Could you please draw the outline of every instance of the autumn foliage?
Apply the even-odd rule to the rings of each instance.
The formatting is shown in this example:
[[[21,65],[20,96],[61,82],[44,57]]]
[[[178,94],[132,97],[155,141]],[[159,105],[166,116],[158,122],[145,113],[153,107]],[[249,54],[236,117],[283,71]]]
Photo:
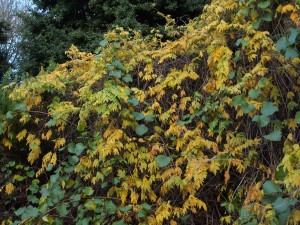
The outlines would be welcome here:
[[[299,71],[300,61],[297,48],[299,5],[294,1],[279,4],[274,1],[215,0],[205,7],[203,14],[182,28],[175,27],[168,17],[167,30],[178,38],[174,41],[162,42],[158,33],[143,39],[139,32],[118,28],[106,34],[95,54],[79,52],[74,45],[67,53],[70,60],[49,73],[41,71],[38,76],[5,87],[14,105],[12,110],[1,116],[0,126],[3,158],[2,163],[1,195],[6,205],[1,214],[2,224],[172,224],[297,224],[300,220],[299,202],[300,188],[300,146]]]

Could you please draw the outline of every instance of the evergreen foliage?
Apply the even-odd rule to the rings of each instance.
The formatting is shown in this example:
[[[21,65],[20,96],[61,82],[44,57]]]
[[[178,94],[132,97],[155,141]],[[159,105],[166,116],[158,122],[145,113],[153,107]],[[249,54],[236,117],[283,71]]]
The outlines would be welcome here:
[[[116,25],[137,30],[141,30],[143,34],[150,34],[151,29],[158,29],[162,31],[165,23],[165,19],[156,13],[160,12],[177,19],[179,24],[185,23],[189,19],[199,15],[203,7],[207,0],[183,0],[169,1],[155,0],[147,1],[125,0],[88,0],[90,1],[82,0],[73,1],[65,0],[55,1],[35,0],[36,8],[32,10],[30,14],[24,14],[22,17],[24,21],[24,26],[21,33],[23,40],[20,45],[20,49],[22,57],[21,68],[21,72],[27,72],[35,76],[39,71],[41,66],[47,67],[50,59],[60,64],[66,60],[64,52],[69,49],[72,44],[76,45],[80,50],[93,52],[95,50],[104,33]]]
[[[170,224],[202,224],[271,225],[300,224],[299,200],[300,194],[300,128],[300,79],[299,75],[300,61],[296,44],[300,26],[299,5],[297,1],[280,3],[270,0],[262,1],[215,0],[205,7],[203,14],[186,25],[179,39],[172,41],[163,41],[158,34],[145,38],[139,33],[117,28],[106,34],[95,54],[79,51],[74,45],[66,52],[70,60],[59,65],[53,70],[28,79],[12,89],[13,84],[5,87],[14,106],[4,115],[0,115],[1,155],[0,193],[6,208],[2,206],[0,216],[3,224],[147,224],[151,225]],[[283,18],[290,25],[284,32]],[[168,28],[177,30],[169,20]]]
[[[6,43],[8,39],[7,33],[9,30],[9,26],[6,22],[2,20],[2,22],[0,19],[0,80],[2,77],[8,69],[9,69],[10,65],[8,61],[8,53],[6,52],[6,48],[4,48],[4,46]]]

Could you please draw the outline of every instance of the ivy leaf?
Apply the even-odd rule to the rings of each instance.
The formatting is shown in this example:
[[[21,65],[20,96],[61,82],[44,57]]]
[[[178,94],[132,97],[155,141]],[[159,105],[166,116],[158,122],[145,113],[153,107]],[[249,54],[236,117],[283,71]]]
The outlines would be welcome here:
[[[258,3],[258,7],[263,9],[267,8],[270,4],[270,1],[266,1]]]
[[[264,191],[265,194],[270,195],[276,193],[282,193],[282,190],[279,185],[274,182],[275,181],[267,180],[263,185],[262,187]]]
[[[285,211],[289,210],[289,205],[287,199],[288,198],[282,198],[280,195],[276,200],[276,201],[272,203],[273,208],[275,209],[276,213],[280,213],[278,214],[282,213],[287,212]]]
[[[267,22],[271,22],[272,20],[272,12],[266,12],[260,17],[261,19],[262,20]]]
[[[295,118],[298,125],[299,123],[300,125],[300,112],[299,110],[296,114]]]
[[[287,58],[291,58],[291,59],[295,58],[299,56],[298,52],[295,48],[291,47],[288,47],[285,52],[285,57]]]
[[[82,153],[87,147],[81,143],[76,143],[78,144],[73,143],[69,143],[68,146],[68,152],[72,153],[73,154],[77,154],[75,155],[80,156]]]
[[[24,207],[19,208],[18,210],[14,211],[15,215],[18,216],[22,215],[25,211],[26,208]]]
[[[104,39],[105,40],[101,40],[99,44],[101,45],[99,46],[105,47],[108,43],[108,41]]]
[[[19,110],[24,112],[28,109],[27,108],[25,103],[19,103],[20,104],[16,104],[14,107],[14,111]]]
[[[109,214],[115,214],[117,209],[117,207],[111,200],[106,202],[105,203],[106,209]]]
[[[84,191],[82,192],[88,196],[92,195],[94,191],[91,187],[86,187],[81,191]]]
[[[247,114],[253,111],[255,108],[253,104],[250,104],[246,102],[244,102],[241,104],[241,108],[243,112],[243,113]]]
[[[275,103],[264,101],[262,107],[261,112],[263,115],[268,116],[272,115],[276,112],[278,111],[278,107],[273,104]]]
[[[64,217],[69,214],[69,209],[68,211],[69,204],[67,203],[59,203],[56,208],[56,209],[58,213],[61,217]]]
[[[144,114],[139,112],[133,112],[133,116],[136,121],[138,121],[144,119]]]
[[[264,127],[268,125],[270,121],[270,118],[264,115],[255,115],[252,119],[252,121],[257,123],[260,127]]]
[[[297,37],[299,33],[299,29],[297,29],[291,28],[290,31],[290,35],[288,39],[288,40],[291,44],[295,44],[296,40]]]
[[[135,130],[136,134],[140,136],[143,136],[146,132],[147,134],[148,128],[148,127],[143,124],[139,125],[135,128]]]
[[[120,211],[126,213],[124,212],[129,212],[132,208],[132,206],[130,205],[123,207],[119,209]]]
[[[143,218],[147,216],[147,212],[143,210],[139,210],[138,212],[138,216],[139,218]]]
[[[258,85],[260,88],[266,87],[269,83],[269,80],[265,77],[263,77],[259,80]]]
[[[111,71],[109,74],[109,76],[120,78],[122,77],[123,73],[122,71],[116,70],[115,71]]]
[[[232,105],[235,107],[243,102],[244,102],[244,96],[243,95],[239,95],[232,98]]]
[[[171,161],[171,157],[170,157],[163,155],[158,155],[156,158],[156,163],[158,167],[166,167]]]
[[[260,24],[261,20],[260,19],[258,20],[253,23],[252,24],[253,28],[257,30],[258,29],[259,29]]]
[[[256,99],[258,98],[261,93],[261,89],[251,89],[249,92],[249,97],[250,97],[255,100]]]
[[[155,116],[153,115],[149,115],[145,116],[144,120],[147,122],[153,122],[155,120]]]
[[[135,98],[130,98],[126,101],[130,103],[134,106],[134,107],[138,105],[139,104],[139,100]]]
[[[267,135],[264,135],[263,137],[268,140],[271,141],[280,141],[281,139],[282,134],[280,130],[276,130],[271,133]]]
[[[290,45],[288,41],[287,37],[284,36],[280,38],[276,43],[276,47],[277,51],[279,51],[287,49],[288,46]]]
[[[68,160],[71,165],[74,165],[78,163],[79,161],[79,160],[78,156],[74,155],[72,156],[70,156]]]
[[[129,83],[133,82],[133,78],[129,75],[128,75],[124,77],[123,76],[123,81],[127,83]]]
[[[140,205],[144,210],[149,211],[150,211],[152,207],[150,207],[152,206],[146,203],[144,203]]]

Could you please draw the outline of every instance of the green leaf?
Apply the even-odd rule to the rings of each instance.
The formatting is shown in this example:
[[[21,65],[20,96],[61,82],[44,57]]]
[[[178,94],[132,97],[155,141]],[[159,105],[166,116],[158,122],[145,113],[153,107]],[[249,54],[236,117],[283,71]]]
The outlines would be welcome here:
[[[235,76],[235,71],[231,71],[229,74],[229,79],[233,79]]]
[[[81,143],[76,143],[78,144],[73,143],[69,143],[68,146],[68,152],[72,153],[73,154],[77,154],[75,155],[80,156],[82,153],[87,147]]]
[[[295,116],[295,117],[297,124],[300,124],[300,111],[298,111]]]
[[[139,100],[135,98],[129,98],[127,101],[127,102],[132,104],[133,107],[134,105],[134,107],[138,105],[139,104]]]
[[[144,119],[144,114],[139,112],[133,112],[133,116],[136,121],[138,121]]]
[[[124,212],[128,212],[132,210],[132,206],[130,205],[123,207],[119,209],[120,211],[126,213]]]
[[[135,128],[135,130],[136,134],[140,136],[142,136],[147,133],[148,129],[148,127],[143,124],[139,125]]]
[[[239,95],[232,98],[232,105],[235,107],[243,102],[244,102],[244,96],[243,95]]]
[[[285,178],[288,173],[284,170],[284,166],[282,165],[278,167],[277,168],[275,172],[275,176],[276,180],[283,181],[284,181]]]
[[[287,37],[284,36],[280,38],[276,43],[276,47],[277,51],[281,51],[287,49],[287,48],[290,44],[288,41]]]
[[[129,75],[125,76],[124,75],[123,80],[124,82],[129,83],[133,82],[133,78]]]
[[[148,203],[144,203],[140,205],[144,210],[149,211],[152,209],[151,205],[147,204]]]
[[[108,41],[104,39],[105,40],[101,40],[99,44],[101,45],[99,46],[105,47],[108,43]]]
[[[267,8],[270,4],[270,1],[266,1],[258,3],[258,7],[263,9]]]
[[[166,167],[171,161],[171,157],[170,157],[163,155],[158,155],[156,158],[156,163],[158,167]]]
[[[271,22],[272,20],[272,12],[266,12],[259,18],[262,20],[267,22]]]
[[[61,217],[64,217],[68,215],[69,213],[69,209],[68,211],[69,204],[67,203],[58,203],[56,207],[56,209],[58,213]]]
[[[292,47],[288,47],[285,52],[285,57],[287,58],[291,58],[291,59],[299,57],[298,51],[294,48]]]
[[[299,33],[299,29],[297,29],[291,28],[290,31],[290,35],[288,39],[288,40],[291,44],[295,44],[296,40],[297,37]]]
[[[122,77],[123,73],[122,71],[116,70],[115,71],[111,71],[109,74],[109,76],[120,78]]]
[[[117,206],[110,200],[110,201],[105,202],[106,209],[109,214],[115,214],[117,210]]]
[[[44,187],[42,187],[42,189],[40,191],[41,195],[46,197],[49,196],[50,196],[50,192],[48,188]]]
[[[289,208],[289,204],[288,203],[287,198],[282,198],[280,195],[276,200],[276,201],[272,203],[273,208],[275,209],[276,213],[278,213],[278,214],[286,212]]]
[[[5,127],[3,123],[0,123],[0,134],[3,134],[4,130],[4,126]]]
[[[263,77],[259,80],[258,85],[261,89],[262,88],[268,85],[269,84],[269,80],[265,77]]]
[[[13,119],[13,115],[11,111],[8,111],[6,114],[6,119]]]
[[[268,116],[272,115],[276,112],[278,111],[278,107],[273,104],[275,103],[264,101],[262,107],[261,112],[263,115]]]
[[[143,218],[147,216],[147,212],[143,210],[139,210],[138,212],[138,216],[139,218]]]
[[[79,194],[75,194],[71,196],[70,199],[70,200],[75,201],[80,201],[81,197],[81,195]]]
[[[257,99],[261,93],[262,92],[261,89],[251,89],[249,92],[249,97],[251,97],[253,99]]]
[[[281,139],[282,134],[280,130],[274,130],[273,132],[267,135],[264,135],[263,137],[268,140],[271,141],[280,141]]]
[[[264,127],[268,125],[270,121],[270,118],[264,115],[255,115],[252,119],[253,122],[257,122],[257,123],[260,127]]]
[[[123,69],[123,65],[121,61],[117,60],[116,60],[112,62],[112,65],[120,69]]]
[[[83,192],[84,193],[88,196],[92,195],[94,191],[91,187],[86,187],[82,190]]]
[[[26,171],[26,175],[31,178],[33,178],[35,176],[35,172],[32,170],[27,172]]]
[[[265,194],[270,195],[271,195],[275,193],[282,193],[282,190],[279,185],[274,182],[270,180],[267,180],[263,185],[262,187],[264,191]]]
[[[20,104],[16,104],[14,107],[14,111],[18,110],[23,111],[23,112],[27,110],[26,104],[24,103],[18,103]]]
[[[279,225],[286,225],[287,223],[288,218],[290,217],[291,213],[290,209],[288,209],[288,210],[282,213],[278,214],[278,217]]]
[[[241,108],[243,112],[243,113],[247,114],[253,111],[254,111],[255,108],[253,104],[250,104],[246,102],[244,102],[241,104]]]
[[[50,119],[47,123],[48,128],[49,127],[52,127],[56,125],[56,120],[52,119]]]
[[[263,196],[262,201],[263,204],[270,204],[275,201],[277,201],[275,200],[279,197],[276,195],[267,195],[267,194]]]
[[[59,176],[59,174],[55,174],[50,176],[50,180],[52,183],[56,183],[57,180]]]
[[[24,220],[30,218],[34,218],[38,216],[39,214],[39,212],[37,208],[30,205],[30,206],[27,207],[25,213],[23,213],[21,217],[23,221]]]
[[[146,122],[153,122],[155,120],[155,116],[153,115],[147,115],[147,117],[146,115],[144,119],[145,121]]]
[[[24,207],[19,208],[18,210],[14,211],[15,215],[18,216],[22,215],[25,211],[26,208]]]
[[[74,165],[78,163],[79,161],[79,160],[78,156],[74,155],[73,156],[69,156],[68,161],[71,165]]]
[[[260,19],[252,23],[253,28],[257,30],[258,29],[259,29],[260,24],[261,20]]]

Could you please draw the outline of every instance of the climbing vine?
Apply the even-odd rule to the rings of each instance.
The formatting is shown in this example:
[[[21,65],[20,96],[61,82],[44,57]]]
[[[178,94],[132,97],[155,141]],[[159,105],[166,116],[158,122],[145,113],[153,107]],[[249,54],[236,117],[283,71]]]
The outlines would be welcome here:
[[[16,102],[15,107],[0,117],[0,130],[3,147],[1,153],[11,152],[22,156],[18,159],[8,160],[2,170],[6,175],[0,185],[1,195],[6,197],[5,206],[11,210],[4,210],[0,218],[3,224],[64,224],[68,222],[76,224],[185,224],[191,222],[199,224],[287,224],[297,224],[300,220],[300,212],[297,208],[300,190],[299,173],[299,126],[300,122],[299,93],[300,89],[298,47],[299,4],[294,1],[281,3],[274,0],[260,1],[215,0],[205,7],[203,14],[186,25],[182,34],[177,40],[163,42],[159,33],[143,39],[138,31],[129,31],[119,28],[107,33],[94,54],[81,52],[74,46],[66,52],[70,60],[49,73],[43,71],[36,77],[24,80],[10,91],[10,99]],[[283,29],[286,22],[290,24],[289,28]],[[10,89],[13,84],[3,89]]]

